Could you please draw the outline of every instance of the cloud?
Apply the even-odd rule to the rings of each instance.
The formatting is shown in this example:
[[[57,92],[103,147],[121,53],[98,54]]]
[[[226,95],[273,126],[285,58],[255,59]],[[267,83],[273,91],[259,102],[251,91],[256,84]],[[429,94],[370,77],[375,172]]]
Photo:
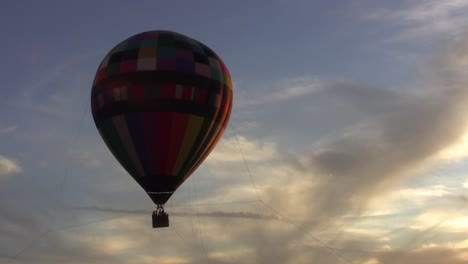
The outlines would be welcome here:
[[[356,126],[345,134],[320,146],[310,154],[302,158],[302,169],[319,179],[320,183],[310,191],[309,200],[317,201],[318,196],[320,202],[315,204],[313,211],[320,212],[320,218],[324,218],[323,223],[342,214],[347,211],[360,208],[375,195],[395,185],[440,161],[436,154],[463,139],[467,131],[466,106],[468,102],[468,92],[465,87],[467,79],[460,68],[466,69],[465,62],[468,52],[466,41],[461,41],[440,58],[437,68],[432,68],[433,77],[424,89],[418,89],[411,93],[396,90],[381,92],[374,90],[371,103],[368,103],[367,89],[354,86],[353,90],[364,96],[344,97],[344,90],[350,89],[347,85],[336,86],[329,90],[329,95],[346,102],[359,111],[364,112],[365,119],[361,119],[361,125]]]
[[[241,95],[242,99],[238,105],[240,107],[256,106],[260,106],[264,104],[269,104],[287,101],[295,99],[299,97],[313,93],[318,92],[322,89],[323,83],[317,78],[304,77],[302,78],[292,78],[275,84],[273,88],[269,85],[260,89],[260,94],[256,95],[242,93],[242,88],[240,88]]]
[[[457,217],[451,221],[443,221],[452,214],[446,211],[441,213],[441,218],[432,218],[425,229],[410,229],[411,217],[421,219],[426,216],[417,210],[425,210],[434,200],[444,200],[454,208],[455,199],[448,199],[453,190],[448,186],[438,184],[423,188],[406,188],[399,191],[400,199],[421,203],[410,212],[397,206],[385,216],[371,220],[356,230],[346,218],[368,212],[368,207],[372,202],[408,180],[454,160],[464,159],[466,150],[460,142],[465,141],[468,126],[466,114],[468,99],[468,92],[465,87],[468,80],[465,75],[467,67],[468,41],[462,39],[428,68],[429,76],[424,86],[408,91],[375,89],[350,82],[332,82],[324,85],[313,95],[329,101],[328,109],[338,105],[347,110],[346,114],[355,113],[353,126],[342,128],[341,133],[333,134],[319,144],[305,144],[314,148],[294,161],[288,156],[283,154],[284,148],[278,144],[267,151],[261,151],[262,144],[253,140],[247,149],[252,152],[259,151],[259,159],[247,159],[262,200],[318,238],[336,249],[336,253],[328,252],[328,264],[340,261],[336,254],[342,254],[347,258],[370,263],[399,263],[391,261],[396,255],[385,249],[395,248],[417,236],[418,232],[434,232],[433,226],[440,228],[439,233],[466,230],[465,219]],[[278,236],[268,234],[268,228],[253,231],[248,228],[240,232],[252,232],[248,237],[257,243],[253,246],[255,258],[266,262],[275,260],[284,263],[297,263],[293,256],[296,248],[287,247],[287,252],[268,242],[279,239],[289,245],[298,241],[302,243],[311,239],[308,235],[295,229],[293,225],[284,224],[289,228],[288,232],[278,232]],[[218,159],[220,166],[230,163],[237,163],[239,169],[241,161],[233,141],[224,146],[223,157]],[[434,254],[434,260],[440,254],[455,263],[463,263],[458,252],[437,251],[433,248],[427,254]],[[419,251],[404,251],[403,263],[410,263],[415,258],[423,258]],[[266,247],[276,254],[270,258],[261,253],[260,247]],[[429,243],[425,235],[415,246],[420,247]],[[298,97],[283,101],[282,104],[293,103],[305,97]],[[359,234],[368,236],[353,241],[349,239]],[[355,255],[351,249],[363,251],[363,256]],[[275,171],[281,171],[284,177],[276,178]],[[308,123],[307,117],[299,116],[301,122]],[[310,128],[321,124],[310,121]],[[365,240],[373,241],[374,245],[364,244]],[[231,174],[240,175],[234,170],[229,170]],[[278,120],[278,125],[283,125],[282,120]],[[262,107],[269,107],[266,101]],[[367,228],[369,232],[361,233]],[[454,238],[449,234],[447,239]],[[437,244],[443,241],[434,240]],[[375,251],[367,251],[370,247]]]
[[[437,155],[440,155],[439,159],[442,159],[447,161],[448,162],[459,162],[463,160],[468,157],[468,133],[467,133],[461,137],[458,141],[451,145],[441,150],[439,154]]]
[[[245,161],[249,162],[253,162],[268,161],[270,162],[278,156],[278,151],[275,144],[271,142],[264,142],[266,143],[250,141],[246,137],[236,135],[229,138],[223,139],[213,152],[207,159],[207,162],[242,162],[245,158]]]
[[[170,213],[170,215],[187,217],[191,217],[195,216],[200,217],[230,218],[258,219],[261,220],[274,220],[279,218],[276,215],[270,214],[259,214],[259,213],[244,211],[246,212],[218,211],[209,211],[197,212],[179,211],[175,211]],[[147,210],[118,209],[116,208],[108,208],[96,206],[91,206],[87,207],[76,207],[72,209],[79,210],[89,210],[103,212],[123,214],[142,214],[150,216],[151,212]]]
[[[15,132],[17,129],[17,127],[12,125],[13,126],[1,127],[0,128],[0,134],[9,134]]]
[[[4,156],[0,155],[0,177],[4,177],[19,173],[20,173],[23,171],[20,165],[16,162]]]
[[[70,149],[68,154],[70,158],[76,161],[82,166],[87,169],[93,169],[101,167],[104,163],[98,157],[98,151],[87,151],[77,148],[71,150]],[[99,149],[102,150],[102,148]]]
[[[288,140],[294,139],[299,130],[307,136],[309,141],[298,140],[305,151],[297,151],[293,156],[290,146],[263,136],[257,138],[244,135],[229,137],[222,141],[198,173],[186,182],[173,198],[191,193],[190,202],[221,201],[242,198],[256,198],[255,192],[273,210],[259,202],[203,208],[194,206],[171,211],[171,228],[156,231],[150,229],[150,211],[136,209],[148,198],[131,193],[139,187],[128,187],[130,179],[120,180],[109,167],[116,167],[117,162],[109,163],[111,156],[107,151],[106,158],[98,151],[90,151],[86,145],[69,153],[80,164],[96,170],[88,182],[84,174],[73,175],[73,190],[64,191],[59,199],[70,201],[74,193],[78,198],[74,201],[105,204],[105,206],[83,206],[59,215],[59,221],[73,223],[74,227],[56,231],[34,242],[32,248],[19,258],[21,263],[110,263],[185,263],[189,264],[210,263],[311,263],[361,263],[372,264],[395,263],[465,263],[463,256],[467,250],[458,244],[452,250],[441,246],[442,240],[426,241],[428,232],[420,240],[417,233],[428,231],[435,235],[447,233],[450,241],[462,241],[453,233],[466,231],[466,218],[435,209],[425,213],[408,211],[396,203],[411,200],[421,203],[416,209],[426,210],[427,204],[450,195],[452,189],[444,185],[434,185],[424,188],[403,188],[399,194],[401,199],[390,199],[384,203],[374,202],[412,177],[454,159],[460,160],[465,157],[464,150],[451,148],[464,140],[466,133],[466,108],[467,98],[464,59],[467,50],[462,42],[440,58],[427,85],[414,91],[384,90],[349,81],[301,81],[301,85],[285,83],[284,94],[276,93],[259,102],[258,109],[278,108],[271,126],[287,129]],[[284,112],[288,105],[301,105],[307,108],[314,104],[298,104],[313,98],[318,101],[323,114],[315,116],[308,109],[294,121],[303,124],[306,129],[285,125],[291,119],[278,114]],[[2,231],[6,222],[18,230],[36,220],[25,212],[17,219],[14,213],[2,208]],[[342,120],[352,118],[337,131],[318,137],[314,132],[328,122],[333,122],[333,115],[340,115]],[[101,221],[95,220],[98,213],[122,214],[126,216]],[[256,110],[253,100],[243,106]],[[410,249],[394,249],[412,243]],[[105,189],[114,184],[119,186],[113,190]],[[449,148],[450,155],[439,155]],[[450,221],[442,222],[448,216],[454,216]],[[86,189],[74,188],[81,183]],[[101,173],[112,176],[99,178]],[[249,176],[244,160],[251,171]],[[437,245],[426,249],[432,242]],[[257,124],[253,130],[264,126]]]
[[[468,21],[465,14],[468,9],[468,2],[461,0],[438,1],[436,0],[420,0],[418,1],[404,1],[403,8],[387,8],[380,6],[370,10],[366,9],[364,15],[367,19],[391,22],[402,29],[397,35],[392,36],[386,40],[394,41],[409,40],[407,39],[416,40],[421,38],[433,37],[439,34],[448,35],[454,37],[461,32]]]
[[[376,264],[391,264],[395,263],[408,264],[437,264],[442,263],[459,264],[466,263],[468,259],[462,255],[467,253],[467,249],[457,250],[452,249],[448,248],[438,247],[429,248],[409,251],[403,249],[379,253]]]

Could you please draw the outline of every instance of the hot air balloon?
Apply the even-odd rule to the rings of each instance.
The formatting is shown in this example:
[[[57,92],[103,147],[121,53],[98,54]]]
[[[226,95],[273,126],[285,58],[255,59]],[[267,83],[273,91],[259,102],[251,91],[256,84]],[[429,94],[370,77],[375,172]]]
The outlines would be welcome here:
[[[233,87],[230,75],[224,63],[215,52],[200,42],[184,35],[175,32],[158,30],[140,33],[123,41],[113,48],[103,59],[98,69],[92,86],[91,99],[92,116],[102,138],[115,157],[125,169],[147,193],[157,207],[152,216],[154,227],[169,227],[168,214],[164,212],[164,205],[176,190],[203,162],[221,138],[228,125],[232,107]]]

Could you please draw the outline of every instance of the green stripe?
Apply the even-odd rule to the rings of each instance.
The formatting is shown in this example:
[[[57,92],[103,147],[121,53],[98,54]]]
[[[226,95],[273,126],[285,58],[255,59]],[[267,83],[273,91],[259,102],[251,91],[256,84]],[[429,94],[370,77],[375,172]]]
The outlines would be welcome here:
[[[212,122],[212,119],[208,119],[206,117],[204,122],[202,126],[192,147],[187,158],[184,163],[183,162],[182,168],[180,171],[180,177],[184,178],[189,171],[193,168],[194,164],[195,157],[198,148],[199,150],[200,148],[200,152],[204,150],[201,146],[203,139],[208,132],[209,127],[211,122]]]
[[[112,120],[113,119],[106,119],[101,125],[99,129],[104,140],[108,147],[111,151],[115,157],[133,178],[138,178],[138,173],[131,161],[130,157],[127,155],[127,151],[124,146],[119,136]]]

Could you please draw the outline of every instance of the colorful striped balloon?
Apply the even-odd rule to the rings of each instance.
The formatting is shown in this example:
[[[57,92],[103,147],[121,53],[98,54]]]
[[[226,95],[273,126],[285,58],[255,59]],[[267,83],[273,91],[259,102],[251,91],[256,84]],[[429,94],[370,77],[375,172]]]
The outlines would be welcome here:
[[[221,138],[229,122],[232,107],[233,87],[230,75],[222,60],[213,51],[203,44],[189,37],[171,31],[149,31],[132,36],[119,44],[110,51],[100,64],[93,84],[91,96],[92,114],[96,125],[102,137],[112,153],[133,178],[142,186],[156,204],[165,204],[173,193],[195,170],[205,159]]]

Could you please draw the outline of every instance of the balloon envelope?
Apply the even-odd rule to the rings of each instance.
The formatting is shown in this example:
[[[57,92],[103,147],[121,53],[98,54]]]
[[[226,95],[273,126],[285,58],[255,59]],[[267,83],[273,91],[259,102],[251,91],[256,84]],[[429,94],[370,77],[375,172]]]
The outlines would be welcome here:
[[[228,70],[220,58],[213,51],[203,44],[189,37],[171,31],[150,31],[135,35],[125,40],[112,49],[103,60],[98,68],[92,89],[91,98],[92,114],[96,125],[103,139],[115,157],[128,172],[145,190],[156,204],[164,204],[172,194],[194,171],[205,159],[223,135],[229,121],[232,107],[233,89],[232,83]]]

